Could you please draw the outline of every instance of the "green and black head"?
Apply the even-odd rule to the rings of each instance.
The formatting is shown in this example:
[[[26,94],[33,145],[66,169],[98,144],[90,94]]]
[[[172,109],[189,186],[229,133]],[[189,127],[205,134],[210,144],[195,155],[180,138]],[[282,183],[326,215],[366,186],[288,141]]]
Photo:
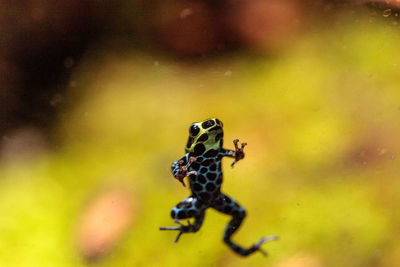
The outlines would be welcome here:
[[[191,152],[197,155],[201,155],[206,151],[213,149],[218,151],[222,147],[223,143],[223,125],[221,121],[216,118],[213,118],[202,121],[204,122],[198,122],[192,123],[189,129],[189,137],[185,149],[186,153]]]

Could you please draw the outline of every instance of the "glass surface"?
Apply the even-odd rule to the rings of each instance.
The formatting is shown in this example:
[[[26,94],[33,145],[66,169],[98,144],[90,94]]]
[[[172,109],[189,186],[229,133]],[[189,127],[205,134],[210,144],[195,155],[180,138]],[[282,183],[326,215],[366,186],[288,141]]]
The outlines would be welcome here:
[[[0,266],[296,266],[400,266],[400,179],[400,22],[398,1],[327,1],[274,0],[204,1],[0,1]],[[170,165],[184,155],[190,124],[218,117],[223,123],[225,149],[233,149],[234,138],[247,143],[244,159],[231,168],[232,159],[223,159],[223,192],[237,200],[247,210],[247,217],[232,239],[247,248],[264,236],[278,235],[280,239],[263,245],[268,257],[258,252],[248,257],[240,257],[224,244],[222,237],[230,216],[208,209],[202,228],[197,233],[183,234],[175,244],[176,231],[160,231],[159,227],[177,226],[170,216],[171,208],[191,193],[171,175]]]

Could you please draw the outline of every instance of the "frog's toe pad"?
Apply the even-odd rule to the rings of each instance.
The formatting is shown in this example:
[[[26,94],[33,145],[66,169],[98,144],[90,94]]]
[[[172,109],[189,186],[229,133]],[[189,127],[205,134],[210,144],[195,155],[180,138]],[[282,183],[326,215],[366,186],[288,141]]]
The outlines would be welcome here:
[[[254,244],[254,247],[259,251],[265,256],[269,255],[268,254],[265,250],[261,249],[261,245],[268,242],[273,241],[279,240],[279,236],[271,236],[267,237],[262,237],[258,242]]]

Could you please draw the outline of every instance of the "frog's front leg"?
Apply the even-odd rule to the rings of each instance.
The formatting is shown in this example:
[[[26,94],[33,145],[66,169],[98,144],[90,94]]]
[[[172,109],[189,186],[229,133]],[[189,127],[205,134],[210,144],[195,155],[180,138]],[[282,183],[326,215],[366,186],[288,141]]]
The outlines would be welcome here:
[[[193,162],[197,160],[196,159],[195,157],[190,157],[187,163],[185,158],[179,160],[172,165],[173,170],[173,174],[176,179],[180,182],[181,182],[184,187],[186,187],[186,186],[183,180],[184,180],[185,177],[191,175],[197,175],[197,173],[196,171],[192,171],[188,172],[188,169]]]
[[[245,145],[246,147],[247,143],[241,143],[241,147],[239,149],[238,145],[239,141],[238,139],[234,139],[233,142],[235,147],[235,151],[232,151],[232,156],[236,158],[235,159],[232,163],[231,166],[232,168],[237,162],[245,157],[244,150],[243,152]]]

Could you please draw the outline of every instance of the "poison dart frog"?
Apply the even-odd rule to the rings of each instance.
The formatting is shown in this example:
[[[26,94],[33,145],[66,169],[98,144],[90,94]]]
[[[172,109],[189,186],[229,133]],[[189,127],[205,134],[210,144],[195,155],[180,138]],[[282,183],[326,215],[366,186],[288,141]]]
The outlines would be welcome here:
[[[277,240],[277,236],[264,237],[247,249],[235,243],[231,239],[232,235],[237,231],[246,215],[245,209],[241,206],[232,198],[221,192],[221,186],[223,181],[222,164],[222,158],[227,157],[234,158],[232,167],[245,156],[243,149],[247,144],[242,142],[239,148],[238,144],[240,140],[236,139],[233,142],[236,150],[228,150],[223,148],[223,123],[219,120],[214,118],[199,122],[192,123],[189,129],[189,137],[185,148],[186,154],[181,158],[173,163],[171,167],[172,173],[175,178],[185,186],[184,179],[188,175],[191,196],[178,203],[171,211],[171,216],[179,226],[173,227],[160,227],[159,230],[175,230],[180,231],[174,241],[177,242],[183,233],[195,233],[200,229],[204,220],[206,209],[211,208],[228,215],[232,217],[225,229],[223,237],[224,242],[235,252],[240,255],[246,256],[258,251],[266,255],[266,252],[259,247],[268,241]],[[178,220],[194,218],[194,223],[183,224]]]

